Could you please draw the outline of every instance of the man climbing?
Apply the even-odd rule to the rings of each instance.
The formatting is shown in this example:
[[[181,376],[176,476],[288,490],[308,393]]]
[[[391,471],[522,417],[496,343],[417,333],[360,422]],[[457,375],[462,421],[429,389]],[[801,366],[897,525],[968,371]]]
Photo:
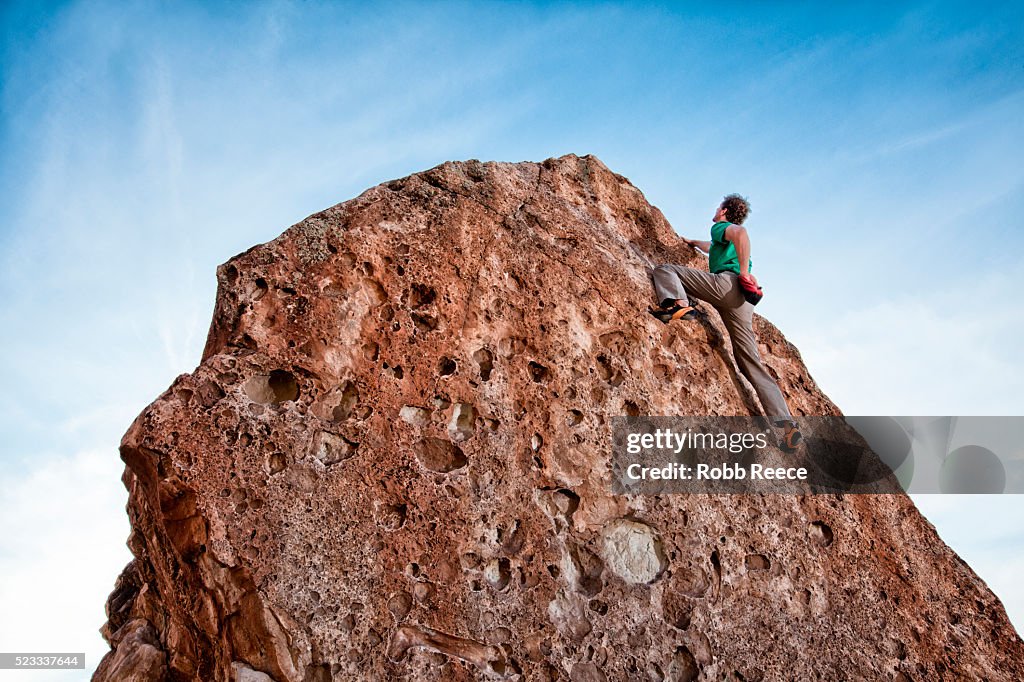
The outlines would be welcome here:
[[[749,201],[737,194],[730,194],[724,198],[714,215],[710,241],[684,240],[691,246],[708,255],[710,272],[678,265],[666,264],[658,266],[653,273],[654,286],[660,307],[650,309],[650,313],[666,324],[676,320],[692,320],[698,318],[697,310],[690,305],[689,296],[710,303],[719,313],[729,334],[736,363],[743,374],[753,386],[769,418],[777,425],[785,427],[781,446],[788,451],[794,450],[799,443],[800,433],[778,386],[761,361],[753,328],[753,308],[762,296],[762,291],[751,272],[750,243],[747,230],[742,226],[750,211]]]

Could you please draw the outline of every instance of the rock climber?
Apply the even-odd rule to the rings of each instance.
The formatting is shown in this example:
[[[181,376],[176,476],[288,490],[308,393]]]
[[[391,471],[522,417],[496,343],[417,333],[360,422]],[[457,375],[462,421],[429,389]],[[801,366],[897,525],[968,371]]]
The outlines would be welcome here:
[[[749,201],[737,194],[730,194],[724,198],[714,215],[710,241],[684,239],[684,242],[709,256],[709,271],[671,264],[659,265],[653,272],[654,286],[659,306],[648,311],[666,325],[675,320],[689,321],[698,318],[698,311],[690,305],[690,296],[709,303],[718,311],[727,329],[737,365],[754,388],[768,416],[775,425],[785,427],[780,447],[793,452],[799,443],[801,435],[776,382],[763,365],[753,329],[754,306],[762,299],[763,292],[752,272],[751,248],[748,233],[743,224],[750,212]]]

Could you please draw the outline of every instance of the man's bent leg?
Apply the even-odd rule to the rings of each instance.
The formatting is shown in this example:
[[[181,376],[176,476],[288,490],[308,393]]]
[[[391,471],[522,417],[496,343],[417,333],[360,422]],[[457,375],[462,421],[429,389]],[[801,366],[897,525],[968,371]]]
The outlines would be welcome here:
[[[764,366],[757,347],[757,340],[752,328],[753,306],[746,302],[738,308],[726,309],[718,309],[729,333],[735,359],[740,370],[752,385],[760,400],[767,416],[774,422],[790,421],[792,417],[779,386]]]
[[[665,264],[655,268],[652,275],[658,303],[662,303],[667,299],[681,301],[685,304],[690,302],[690,296],[717,305],[721,304],[731,289],[731,282],[719,275],[714,275],[706,271],[672,264]]]

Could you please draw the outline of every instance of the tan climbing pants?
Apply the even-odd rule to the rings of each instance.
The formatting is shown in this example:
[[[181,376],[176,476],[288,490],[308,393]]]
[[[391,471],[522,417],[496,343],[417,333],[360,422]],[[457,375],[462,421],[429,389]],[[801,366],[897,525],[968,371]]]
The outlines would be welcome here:
[[[712,274],[706,271],[672,264],[664,264],[654,269],[653,278],[658,302],[669,299],[687,302],[690,296],[711,304],[719,313],[730,337],[734,358],[741,372],[753,386],[768,417],[774,421],[789,420],[791,415],[778,384],[764,367],[758,351],[757,340],[752,327],[754,306],[745,300],[736,274],[731,272]]]

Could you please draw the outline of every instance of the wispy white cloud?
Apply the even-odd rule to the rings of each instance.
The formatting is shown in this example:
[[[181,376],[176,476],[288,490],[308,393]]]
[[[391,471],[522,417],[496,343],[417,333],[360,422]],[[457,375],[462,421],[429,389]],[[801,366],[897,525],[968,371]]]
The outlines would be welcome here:
[[[926,298],[914,293],[894,293],[884,299],[869,301],[848,298],[840,313],[827,319],[804,317],[794,329],[803,357],[824,389],[848,414],[995,415],[1024,414],[1024,398],[1018,388],[1024,381],[1024,369],[1013,341],[1024,335],[1024,318],[1007,310],[1006,292],[1012,289],[1022,270],[978,276],[952,288],[935,281]]]
[[[0,621],[0,638],[6,651],[43,652],[86,652],[87,670],[93,669],[108,647],[97,631],[105,621],[104,603],[113,586],[113,580],[131,558],[125,544],[130,529],[123,508],[127,495],[119,479],[123,466],[114,448],[103,450],[84,450],[70,456],[46,458],[24,474],[5,473],[0,492],[0,596],[4,614]],[[82,671],[38,672],[25,675],[23,679],[63,681],[83,679]]]

